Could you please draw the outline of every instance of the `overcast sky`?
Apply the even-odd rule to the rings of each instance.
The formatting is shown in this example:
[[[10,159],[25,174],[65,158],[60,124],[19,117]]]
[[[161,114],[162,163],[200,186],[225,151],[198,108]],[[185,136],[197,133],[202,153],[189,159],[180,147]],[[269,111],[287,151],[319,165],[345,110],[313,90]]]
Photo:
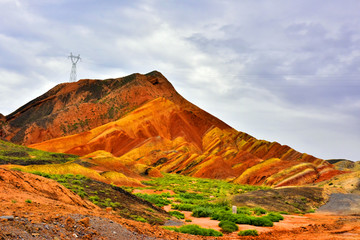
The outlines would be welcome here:
[[[320,158],[344,158],[360,161],[360,0],[224,0],[142,0],[137,1],[111,0],[104,1],[80,0],[0,0],[0,113],[6,115],[60,83],[69,81],[71,62],[67,57],[71,53],[81,55],[82,61],[78,63],[77,73],[78,79],[89,78],[104,79],[124,76],[135,72],[146,73],[155,70],[162,72],[181,94],[190,101],[219,118],[238,130],[246,132],[257,138],[288,145],[299,151],[308,153]]]

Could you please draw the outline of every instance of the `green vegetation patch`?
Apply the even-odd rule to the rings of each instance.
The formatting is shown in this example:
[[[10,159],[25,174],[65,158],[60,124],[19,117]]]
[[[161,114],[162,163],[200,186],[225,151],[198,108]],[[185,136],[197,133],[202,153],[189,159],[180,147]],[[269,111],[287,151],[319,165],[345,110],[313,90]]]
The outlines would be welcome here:
[[[223,232],[227,233],[231,233],[238,230],[238,225],[233,222],[226,220],[222,221],[217,225],[222,229]]]
[[[178,219],[185,219],[185,215],[182,213],[178,211],[169,211],[168,213],[172,216],[176,217]]]
[[[66,174],[62,175],[58,174],[51,174],[39,172],[33,172],[31,173],[55,180],[81,197],[90,201],[101,208],[111,207],[114,212],[125,218],[143,222],[147,222],[151,224],[163,224],[169,215],[163,210],[155,206],[149,202],[135,196],[119,187],[101,182],[93,180],[82,175]]]
[[[149,181],[141,182],[148,187],[144,189],[153,189],[156,191],[170,190],[176,194],[170,195],[169,193],[155,194],[136,194],[140,197],[159,206],[171,204],[171,208],[177,211],[172,212],[185,211],[191,211],[193,217],[201,218],[202,217],[209,217],[214,220],[222,221],[223,232],[232,232],[237,230],[237,224],[245,224],[269,227],[273,226],[273,222],[281,221],[284,218],[278,213],[273,212],[269,213],[263,208],[259,207],[251,208],[245,206],[237,208],[237,213],[233,214],[230,207],[231,205],[229,199],[233,194],[267,189],[268,187],[233,184],[222,180],[204,179],[197,178],[173,174],[165,174],[163,178],[155,178]]]
[[[164,207],[162,206],[168,205],[172,202],[166,198],[169,198],[170,196],[171,195],[167,193],[157,194],[149,194],[137,193],[135,195],[141,198],[154,204],[159,207]]]
[[[219,199],[227,197],[227,196],[242,193],[263,189],[269,189],[269,187],[261,186],[243,185],[230,183],[224,180],[198,178],[175,174],[164,174],[164,177],[160,178],[154,178],[149,181],[143,181],[142,183],[147,186],[145,189],[163,190],[165,189],[174,191],[177,195],[176,197],[183,202],[192,203],[190,202],[196,203],[200,201],[208,201],[210,198],[215,199]]]
[[[243,231],[239,231],[238,235],[241,236],[257,236],[259,235],[257,231],[258,230],[241,230]]]
[[[211,236],[222,236],[224,235],[220,232],[213,229],[201,228],[200,226],[193,224],[189,225],[184,225],[178,228],[174,227],[164,227],[165,229],[172,230],[177,232],[190,234],[192,235]]]
[[[69,154],[58,153],[54,153],[33,149],[23,146],[4,141],[0,140],[0,165],[8,164],[21,165],[25,166],[30,165],[37,165],[52,164],[65,163],[71,161],[77,160],[79,157],[75,155]]]

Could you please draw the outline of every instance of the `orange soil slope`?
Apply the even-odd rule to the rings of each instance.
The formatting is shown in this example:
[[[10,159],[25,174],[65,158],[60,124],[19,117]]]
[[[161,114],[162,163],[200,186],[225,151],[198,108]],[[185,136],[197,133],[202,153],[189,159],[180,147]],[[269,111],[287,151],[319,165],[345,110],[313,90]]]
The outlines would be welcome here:
[[[0,137],[11,141],[17,143],[28,145],[63,136],[80,133],[113,121],[118,119],[147,102],[160,97],[164,97],[203,118],[207,118],[210,123],[222,129],[230,127],[226,124],[190,103],[178,94],[169,81],[160,72],[154,71],[145,75],[139,74],[133,74],[122,78],[102,80],[91,80],[87,79],[76,82],[59,84],[41,96],[28,103],[6,117],[6,121],[0,125]],[[0,115],[0,122],[5,120]]]
[[[98,209],[95,205],[82,199],[77,195],[68,189],[53,180],[47,179],[43,177],[27,173],[0,168],[0,202],[14,200],[18,201],[23,202],[28,199],[38,202],[46,202],[52,204],[56,203],[56,204],[60,203],[90,209]]]
[[[199,177],[231,179],[235,182],[245,184],[263,184],[275,186],[296,185],[305,184],[327,179],[342,172],[333,169],[332,165],[323,160],[296,151],[287,146],[256,139],[245,133],[239,132],[231,128],[222,128],[215,125],[208,117],[189,110],[167,99],[160,97],[143,105],[127,115],[118,120],[79,134],[68,136],[30,145],[30,147],[53,152],[62,152],[76,154],[83,156],[101,150],[107,151],[116,157],[116,161],[140,174],[149,169],[148,166],[154,167],[160,171],[178,173]]]

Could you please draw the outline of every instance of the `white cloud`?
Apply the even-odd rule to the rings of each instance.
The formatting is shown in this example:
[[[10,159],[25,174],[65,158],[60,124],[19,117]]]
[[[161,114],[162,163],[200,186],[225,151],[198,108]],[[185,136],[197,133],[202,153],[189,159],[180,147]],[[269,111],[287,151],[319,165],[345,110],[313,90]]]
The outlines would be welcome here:
[[[157,69],[168,78],[184,97],[232,125],[239,130],[247,131],[256,137],[279,141],[284,144],[293,145],[306,152],[321,156],[340,155],[334,146],[337,138],[343,142],[341,150],[346,158],[359,159],[360,151],[353,147],[355,143],[360,144],[359,129],[357,121],[359,116],[360,38],[359,9],[360,1],[328,1],[325,5],[320,1],[231,1],[166,1],[162,0],[129,2],[109,1],[100,4],[86,1],[10,1],[0,0],[0,92],[0,112],[7,114],[57,84],[68,80],[71,64],[67,57],[70,52],[81,55],[82,61],[78,63],[78,78],[103,78],[118,77],[136,72],[144,73]]]

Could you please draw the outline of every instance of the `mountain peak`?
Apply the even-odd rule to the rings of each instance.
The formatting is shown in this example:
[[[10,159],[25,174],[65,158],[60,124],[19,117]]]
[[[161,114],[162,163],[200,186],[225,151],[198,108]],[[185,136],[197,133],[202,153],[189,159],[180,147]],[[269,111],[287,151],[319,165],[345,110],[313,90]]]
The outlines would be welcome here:
[[[224,123],[185,100],[180,94],[178,94],[170,82],[159,71],[153,71],[146,74],[135,73],[121,78],[112,78],[103,80],[93,79],[83,79],[76,82],[59,84],[42,95],[26,104],[7,116],[6,119],[7,124],[2,126],[0,130],[4,138],[13,142],[27,145],[36,143],[89,130],[120,118],[128,113],[144,104],[157,98],[162,97],[182,106],[186,109],[197,112],[204,118],[209,118],[211,123],[222,128],[230,127]]]

